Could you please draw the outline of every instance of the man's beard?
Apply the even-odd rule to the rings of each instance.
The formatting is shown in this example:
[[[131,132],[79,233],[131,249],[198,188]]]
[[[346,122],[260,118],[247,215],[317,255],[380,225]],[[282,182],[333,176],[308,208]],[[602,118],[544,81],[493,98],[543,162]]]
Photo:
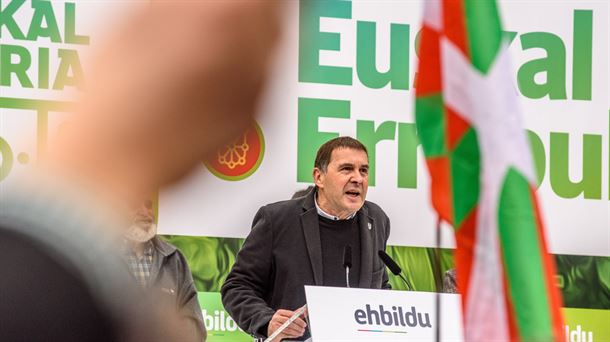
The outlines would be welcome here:
[[[125,238],[131,242],[142,243],[146,242],[150,240],[156,235],[157,229],[157,225],[153,223],[147,224],[141,224],[133,223],[127,230],[124,235]]]

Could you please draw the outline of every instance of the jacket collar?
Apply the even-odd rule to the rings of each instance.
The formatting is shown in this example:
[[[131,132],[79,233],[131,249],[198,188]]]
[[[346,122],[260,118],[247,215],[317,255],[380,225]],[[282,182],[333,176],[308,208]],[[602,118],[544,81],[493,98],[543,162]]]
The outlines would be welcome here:
[[[316,193],[315,187],[309,194],[302,199],[302,206],[304,211],[301,215],[300,220],[304,235],[304,238],[306,245],[313,272],[315,285],[320,286],[324,284],[323,277],[323,269],[321,243],[319,228],[319,224],[318,215],[314,201]]]
[[[360,272],[359,287],[364,288],[370,288],[372,280],[373,262],[376,254],[374,250],[374,226],[375,228],[374,219],[368,214],[368,208],[365,204],[358,212],[357,211],[360,235]]]
[[[162,239],[157,236],[155,236],[152,240],[154,248],[157,253],[153,253],[153,259],[152,266],[150,272],[150,277],[149,284],[155,284],[159,276],[162,265],[163,267],[164,260],[170,256],[177,251],[176,247]]]
[[[152,240],[154,248],[161,254],[165,257],[167,257],[174,253],[176,251],[176,247],[162,239],[157,236],[155,236]]]

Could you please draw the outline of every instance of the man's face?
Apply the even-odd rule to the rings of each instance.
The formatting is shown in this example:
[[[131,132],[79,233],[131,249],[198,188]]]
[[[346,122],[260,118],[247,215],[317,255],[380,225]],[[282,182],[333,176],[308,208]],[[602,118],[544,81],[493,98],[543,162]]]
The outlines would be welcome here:
[[[134,211],[133,220],[131,226],[127,230],[124,235],[129,241],[136,243],[143,243],[148,241],[156,235],[157,228],[154,222],[154,215],[151,201],[146,201]]]
[[[363,151],[349,148],[339,148],[332,151],[330,162],[325,173],[315,167],[313,174],[315,183],[319,190],[317,200],[320,207],[325,211],[340,218],[344,218],[360,209],[364,203],[368,188],[368,172],[369,170],[367,154]]]
[[[134,223],[138,225],[147,230],[154,222],[154,216],[152,202],[153,201],[147,200],[135,211]]]

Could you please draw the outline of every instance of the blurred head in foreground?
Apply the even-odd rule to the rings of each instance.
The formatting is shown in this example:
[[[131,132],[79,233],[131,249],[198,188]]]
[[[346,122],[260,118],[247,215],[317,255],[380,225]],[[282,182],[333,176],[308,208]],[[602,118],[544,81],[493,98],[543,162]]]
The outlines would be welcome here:
[[[0,299],[0,341],[189,341],[182,334],[180,320],[138,295],[116,248],[117,236],[131,204],[157,188],[174,182],[188,173],[208,154],[243,131],[251,123],[268,70],[272,49],[278,37],[278,6],[272,1],[239,2],[179,1],[159,1],[145,6],[117,31],[95,60],[88,76],[87,92],[77,107],[75,116],[56,144],[50,147],[43,171],[20,185],[35,191],[1,189],[0,232]]]

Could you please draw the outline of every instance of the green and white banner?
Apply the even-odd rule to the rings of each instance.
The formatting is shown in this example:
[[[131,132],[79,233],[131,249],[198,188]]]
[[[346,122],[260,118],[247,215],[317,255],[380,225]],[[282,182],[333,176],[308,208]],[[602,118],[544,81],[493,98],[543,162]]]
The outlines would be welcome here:
[[[349,1],[306,2],[286,6],[284,41],[278,54],[272,79],[260,110],[259,124],[232,145],[219,152],[215,160],[205,162],[188,180],[160,194],[159,228],[165,233],[230,237],[247,236],[253,214],[263,204],[289,198],[294,191],[304,188],[311,182],[311,171],[316,150],[321,143],[340,134],[354,135],[369,147],[371,167],[369,199],[381,205],[393,221],[390,244],[429,247],[434,245],[434,214],[430,207],[428,182],[413,117],[413,94],[421,4],[414,1],[393,1],[389,2]],[[599,1],[527,2],[501,2],[505,32],[514,64],[511,81],[521,101],[539,182],[539,195],[548,233],[550,251],[554,253],[588,255],[610,255],[608,156],[608,44],[608,3]],[[454,247],[451,230],[445,229],[443,247]]]

